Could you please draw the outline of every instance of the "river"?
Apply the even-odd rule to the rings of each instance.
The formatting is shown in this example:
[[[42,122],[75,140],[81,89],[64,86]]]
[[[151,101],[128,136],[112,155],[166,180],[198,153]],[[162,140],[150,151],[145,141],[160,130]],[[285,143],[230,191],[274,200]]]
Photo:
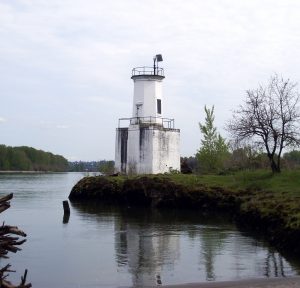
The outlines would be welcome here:
[[[10,259],[0,261],[1,267],[10,262],[17,273],[10,273],[10,280],[17,284],[26,267],[28,271],[28,279],[36,288],[107,287],[119,287],[155,285],[161,281],[163,285],[195,282],[237,280],[249,278],[280,277],[300,275],[300,261],[287,260],[274,249],[262,241],[252,237],[251,233],[239,231],[235,225],[223,215],[202,215],[200,211],[172,210],[161,211],[131,207],[117,207],[101,205],[96,203],[85,204],[71,203],[71,214],[69,219],[63,219],[62,201],[67,199],[73,185],[87,174],[83,173],[45,173],[41,174],[0,174],[0,196],[14,192],[11,208],[1,214],[1,220],[8,225],[16,225],[28,234],[26,243],[21,246],[22,250],[15,254],[9,253]]]

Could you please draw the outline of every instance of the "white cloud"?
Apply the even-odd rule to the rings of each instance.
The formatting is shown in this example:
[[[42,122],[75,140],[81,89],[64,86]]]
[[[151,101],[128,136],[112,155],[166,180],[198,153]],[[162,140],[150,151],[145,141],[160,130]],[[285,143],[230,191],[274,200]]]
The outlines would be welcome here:
[[[7,121],[7,119],[2,117],[0,117],[0,123],[3,123]]]
[[[69,125],[57,123],[53,121],[40,121],[39,126],[40,128],[45,129],[69,129],[70,127]]]
[[[56,125],[56,128],[59,129],[66,129],[70,128],[69,125],[61,124]]]

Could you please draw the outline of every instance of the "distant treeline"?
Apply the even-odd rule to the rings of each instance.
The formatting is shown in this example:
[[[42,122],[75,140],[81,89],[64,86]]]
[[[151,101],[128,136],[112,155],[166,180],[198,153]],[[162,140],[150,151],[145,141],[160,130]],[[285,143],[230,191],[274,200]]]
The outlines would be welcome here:
[[[90,162],[85,161],[81,161],[69,162],[69,171],[72,172],[80,172],[84,171],[93,172],[101,172],[105,174],[112,174],[114,171],[114,161],[110,161],[102,160],[100,161],[88,161]]]
[[[252,150],[248,147],[236,149],[229,153],[227,157],[222,164],[223,170],[220,169],[219,173],[230,172],[238,171],[243,170],[268,169],[269,165],[269,160],[266,154],[258,151]],[[284,153],[281,159],[282,167],[285,169],[300,169],[300,151],[295,150],[288,152]],[[181,157],[181,171],[184,173],[189,173],[193,172],[198,173],[203,173],[202,164],[196,157]]]
[[[68,171],[69,166],[67,161],[64,157],[59,155],[55,155],[51,153],[25,146],[17,147],[13,147],[2,145],[0,145],[0,171],[50,171],[59,172]]]

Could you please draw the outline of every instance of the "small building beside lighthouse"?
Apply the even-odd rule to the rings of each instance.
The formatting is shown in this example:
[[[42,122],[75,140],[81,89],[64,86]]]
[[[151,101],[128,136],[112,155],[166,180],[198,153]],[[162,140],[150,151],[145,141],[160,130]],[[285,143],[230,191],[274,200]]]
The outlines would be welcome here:
[[[126,174],[152,174],[165,173],[174,170],[180,171],[180,130],[175,128],[174,119],[166,118],[163,117],[164,106],[162,90],[163,81],[165,77],[163,68],[158,67],[158,62],[162,62],[162,56],[159,54],[153,58],[154,63],[153,67],[137,67],[132,69],[132,74],[131,78],[134,83],[134,87],[132,111],[132,118],[120,118],[118,127],[116,131],[115,158],[115,171]]]

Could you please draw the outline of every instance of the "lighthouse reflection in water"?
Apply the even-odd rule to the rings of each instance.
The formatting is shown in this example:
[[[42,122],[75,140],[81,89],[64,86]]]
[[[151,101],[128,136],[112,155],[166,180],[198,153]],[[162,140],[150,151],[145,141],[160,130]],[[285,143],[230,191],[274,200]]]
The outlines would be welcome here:
[[[92,214],[97,213],[103,221],[107,221],[107,217],[112,217],[114,228],[114,235],[115,257],[119,281],[124,285],[133,285],[137,287],[160,284],[165,285],[179,283],[234,280],[258,277],[281,277],[298,274],[297,268],[293,267],[276,251],[262,242],[245,233],[241,233],[225,216],[202,215],[197,211],[188,211],[184,210],[178,211],[170,210],[166,211],[138,208],[133,208],[100,207],[93,204]],[[73,208],[88,210],[90,210],[77,205]]]

